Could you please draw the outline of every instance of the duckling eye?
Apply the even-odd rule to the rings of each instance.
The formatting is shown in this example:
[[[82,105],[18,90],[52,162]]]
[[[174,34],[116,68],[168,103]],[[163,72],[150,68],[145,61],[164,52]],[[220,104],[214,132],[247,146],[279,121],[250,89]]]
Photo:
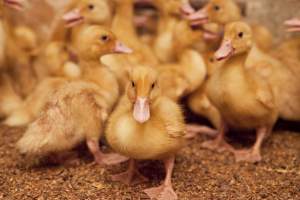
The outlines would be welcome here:
[[[102,37],[101,35],[101,40],[105,42],[109,40],[109,37],[107,35],[103,35]]]
[[[211,63],[214,62],[214,58],[210,58],[209,60]]]
[[[243,38],[244,34],[243,32],[240,32],[238,35],[239,38]]]
[[[151,86],[152,90],[153,88],[154,90],[155,84],[154,82]]]
[[[89,4],[91,5],[88,5],[89,10],[93,10],[94,9],[94,5],[93,4]]]
[[[135,87],[135,84],[132,80],[131,83],[132,87]]]
[[[215,11],[219,11],[220,10],[220,6],[216,5],[215,4],[214,9]]]

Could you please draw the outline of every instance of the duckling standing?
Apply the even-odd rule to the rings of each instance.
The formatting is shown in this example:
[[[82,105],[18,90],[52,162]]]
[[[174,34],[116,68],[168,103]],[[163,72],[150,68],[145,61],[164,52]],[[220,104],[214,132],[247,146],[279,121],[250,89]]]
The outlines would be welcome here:
[[[99,63],[99,59],[103,54],[122,52],[128,52],[127,48],[120,44],[112,32],[101,26],[91,26],[83,29],[79,35],[78,41],[81,41],[76,47],[80,56],[80,61],[84,70],[83,81],[78,81],[62,82],[61,85],[47,103],[39,117],[29,126],[22,138],[18,141],[17,146],[21,153],[31,156],[43,156],[55,153],[58,153],[70,150],[81,142],[85,140],[90,151],[94,156],[96,162],[100,164],[115,164],[127,160],[125,157],[114,154],[103,154],[100,149],[98,143],[103,131],[105,122],[119,96],[118,84],[114,76],[106,67]]]
[[[179,106],[173,101],[161,95],[157,81],[157,73],[151,67],[135,67],[131,73],[126,93],[122,98],[117,107],[110,117],[106,131],[106,137],[108,142],[115,151],[131,158],[128,170],[124,173],[113,176],[113,180],[123,182],[129,185],[133,181],[136,174],[142,181],[145,180],[139,173],[135,166],[135,160],[163,160],[165,165],[166,175],[164,183],[159,187],[144,190],[150,198],[162,199],[177,199],[177,196],[172,187],[171,178],[173,170],[175,158],[175,154],[182,148],[185,143],[185,130],[183,114]]]
[[[252,30],[246,23],[240,22],[234,22],[226,26],[225,33],[221,47],[215,54],[216,60],[226,60],[224,64],[215,71],[208,83],[208,97],[220,112],[222,117],[222,124],[219,130],[219,134],[215,140],[204,143],[203,146],[212,149],[222,150],[227,149],[232,150],[235,154],[237,161],[243,161],[256,162],[261,160],[260,149],[263,141],[271,132],[273,126],[277,120],[278,116],[278,109],[276,97],[276,90],[272,83],[268,77],[269,73],[269,63],[266,56],[261,57],[258,49],[253,42]],[[256,129],[256,141],[252,149],[240,151],[233,150],[223,139],[228,127],[240,130],[246,129],[247,130]]]

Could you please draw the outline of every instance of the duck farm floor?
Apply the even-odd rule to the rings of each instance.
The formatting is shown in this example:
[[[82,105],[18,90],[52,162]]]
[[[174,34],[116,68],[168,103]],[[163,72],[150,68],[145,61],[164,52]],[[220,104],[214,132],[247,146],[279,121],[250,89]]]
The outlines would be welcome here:
[[[288,125],[283,124],[277,128],[264,144],[262,149],[263,161],[255,164],[245,163],[236,163],[232,154],[228,153],[217,153],[201,148],[201,143],[206,140],[211,139],[206,136],[200,135],[194,139],[190,140],[188,145],[177,155],[173,179],[173,186],[180,200],[257,200],[261,199],[276,200],[300,200],[300,135],[297,131],[289,129]],[[110,176],[126,169],[126,163],[120,165],[103,168],[94,163],[91,156],[84,145],[74,150],[75,157],[71,163],[58,165],[44,163],[28,167],[26,161],[20,156],[15,148],[15,144],[25,130],[24,128],[10,128],[0,125],[0,199],[7,200],[105,200],[131,200],[148,199],[143,190],[160,184],[164,177],[163,165],[158,161],[139,162],[139,169],[142,174],[149,178],[150,182],[138,185],[128,186],[111,181]],[[235,139],[231,137],[227,139],[237,148],[247,147],[254,141],[253,137]]]

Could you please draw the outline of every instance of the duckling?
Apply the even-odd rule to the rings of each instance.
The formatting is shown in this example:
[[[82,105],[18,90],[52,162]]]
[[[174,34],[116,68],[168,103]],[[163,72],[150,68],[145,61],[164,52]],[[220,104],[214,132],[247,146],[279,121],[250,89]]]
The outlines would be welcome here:
[[[201,25],[205,24],[209,22],[217,23],[224,26],[228,23],[241,20],[242,16],[241,10],[238,5],[234,0],[211,0],[201,9],[191,14],[189,14],[187,18],[190,20],[192,25]],[[254,37],[255,41],[260,48],[265,51],[270,51],[273,46],[273,37],[270,31],[266,27],[259,24],[253,24],[252,27],[254,33]]]
[[[121,181],[127,184],[131,184],[136,174],[141,181],[145,180],[135,167],[135,160],[163,160],[165,165],[166,173],[166,177],[164,182],[160,187],[143,190],[152,199],[177,199],[177,196],[172,187],[171,178],[173,170],[175,158],[175,154],[182,148],[185,143],[184,118],[181,110],[178,104],[168,98],[161,95],[159,89],[157,72],[152,68],[139,66],[132,70],[126,93],[122,98],[115,110],[109,118],[106,133],[106,138],[108,142],[115,151],[131,158],[127,172],[112,176],[114,181]]]
[[[225,35],[221,47],[215,54],[216,60],[222,60],[226,59],[225,63],[215,71],[208,82],[207,89],[208,96],[213,105],[220,111],[222,117],[222,121],[218,136],[215,140],[204,143],[203,146],[208,148],[221,150],[228,149],[234,152],[237,161],[243,161],[256,162],[261,160],[260,149],[263,141],[271,132],[274,125],[278,117],[278,109],[276,95],[276,90],[268,77],[270,70],[268,69],[269,61],[267,56],[263,57],[264,54],[256,47],[253,41],[253,34],[251,28],[248,24],[241,22],[235,22],[228,24],[225,28]],[[234,150],[223,140],[228,127],[240,130],[248,130],[255,129],[257,135],[255,144],[252,149],[239,151]]]
[[[61,28],[65,29],[65,27],[58,23],[55,27],[49,42],[42,48],[39,58],[35,63],[35,67],[37,70],[37,74],[43,77],[51,75],[46,73],[52,73],[55,69],[55,74],[63,72],[63,76],[64,77],[44,80],[40,83],[30,96],[26,98],[25,102],[17,108],[15,110],[7,119],[4,123],[10,126],[21,126],[27,124],[36,118],[45,104],[51,91],[55,91],[60,82],[64,83],[66,79],[80,78],[82,74],[82,70],[80,65],[75,65],[65,60],[68,56],[65,54],[70,54],[70,48],[72,53],[76,52],[76,48],[69,46],[70,42],[63,38],[70,34],[74,41],[70,43],[75,43],[76,38],[80,37],[80,31],[90,24],[97,23],[102,23],[106,24],[112,14],[98,11],[104,8],[109,8],[110,3],[105,0],[103,1],[87,0],[85,1],[72,1],[70,6],[76,10],[77,8],[81,10],[80,18],[84,18],[84,23],[79,23],[81,27],[78,27],[73,24],[68,33],[61,34]],[[70,16],[71,10],[67,16],[66,22],[68,23],[68,20],[75,22],[78,17]],[[41,69],[43,63],[54,64],[50,69]],[[64,62],[63,67],[58,63],[53,61]],[[89,11],[89,6],[94,7]],[[50,55],[54,54],[55,59]],[[74,17],[74,20],[71,20],[71,17]],[[57,57],[57,53],[61,54]],[[68,47],[66,50],[65,47]],[[59,66],[55,65],[59,64]]]
[[[115,164],[127,160],[125,157],[115,154],[103,154],[100,149],[98,143],[103,131],[105,122],[107,118],[118,98],[118,84],[113,74],[105,67],[99,63],[99,57],[107,53],[113,53],[123,51],[114,34],[105,28],[100,26],[91,26],[83,29],[79,35],[78,41],[82,42],[77,47],[80,58],[80,62],[84,67],[84,78],[80,81],[71,81],[62,85],[57,90],[52,96],[37,119],[32,123],[29,126],[22,138],[18,141],[17,146],[21,153],[30,156],[43,156],[55,153],[63,152],[71,149],[81,142],[85,140],[90,151],[98,164]]]
[[[26,125],[31,122],[38,117],[50,96],[62,85],[66,83],[71,77],[52,77],[42,80],[31,95],[27,97],[23,104],[13,111],[13,113],[5,120],[4,124],[11,126],[22,126]],[[81,77],[72,77],[71,80],[80,78],[84,77],[87,70],[85,69],[86,63],[82,60],[79,64],[81,71]],[[118,42],[118,46],[116,46],[114,50],[110,50],[112,51],[121,53],[128,50],[122,43]],[[108,50],[106,49],[114,48],[109,46],[105,42],[103,45],[102,55],[107,54]],[[81,54],[85,57],[89,58],[88,54],[92,52],[92,49],[87,49],[87,53]],[[78,45],[79,47],[82,43],[80,39],[84,37],[79,34]],[[89,69],[90,74],[97,74]],[[95,66],[99,66],[99,62],[95,62]],[[82,45],[81,49],[87,47],[86,45]]]

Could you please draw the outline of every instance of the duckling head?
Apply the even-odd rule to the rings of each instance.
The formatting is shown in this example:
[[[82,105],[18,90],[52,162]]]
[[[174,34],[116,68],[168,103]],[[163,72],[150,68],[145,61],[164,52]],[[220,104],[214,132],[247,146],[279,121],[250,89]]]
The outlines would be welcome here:
[[[150,118],[150,105],[156,100],[159,95],[159,89],[157,83],[158,75],[156,71],[150,67],[138,66],[140,67],[136,67],[131,71],[130,76],[130,83],[128,84],[127,91],[127,95],[133,106],[133,117],[136,121],[140,123],[144,123],[148,121]]]
[[[68,13],[64,14],[63,19],[66,23],[66,27],[73,27],[80,24],[84,23],[91,24],[106,24],[112,17],[112,8],[111,4],[109,0],[80,0]]]
[[[188,17],[190,21],[191,20],[195,22],[192,24],[195,24],[202,25],[208,22],[211,22],[220,24],[224,25],[231,22],[235,21],[240,20],[241,16],[241,11],[237,3],[236,3],[232,0],[210,0],[209,3],[200,10],[192,14]]]
[[[215,52],[215,57],[218,61],[223,60],[234,55],[236,55],[244,53],[250,50],[253,45],[253,40],[251,27],[246,23],[242,22],[232,22],[225,27],[225,34],[221,45],[219,49]]]
[[[77,38],[75,44],[75,50],[76,48],[78,54],[81,58],[90,59],[95,59],[99,60],[100,57],[107,54],[120,53],[130,53],[133,51],[118,40],[114,34],[107,28],[102,26],[92,25],[94,26],[89,26],[83,29],[82,31]]]

